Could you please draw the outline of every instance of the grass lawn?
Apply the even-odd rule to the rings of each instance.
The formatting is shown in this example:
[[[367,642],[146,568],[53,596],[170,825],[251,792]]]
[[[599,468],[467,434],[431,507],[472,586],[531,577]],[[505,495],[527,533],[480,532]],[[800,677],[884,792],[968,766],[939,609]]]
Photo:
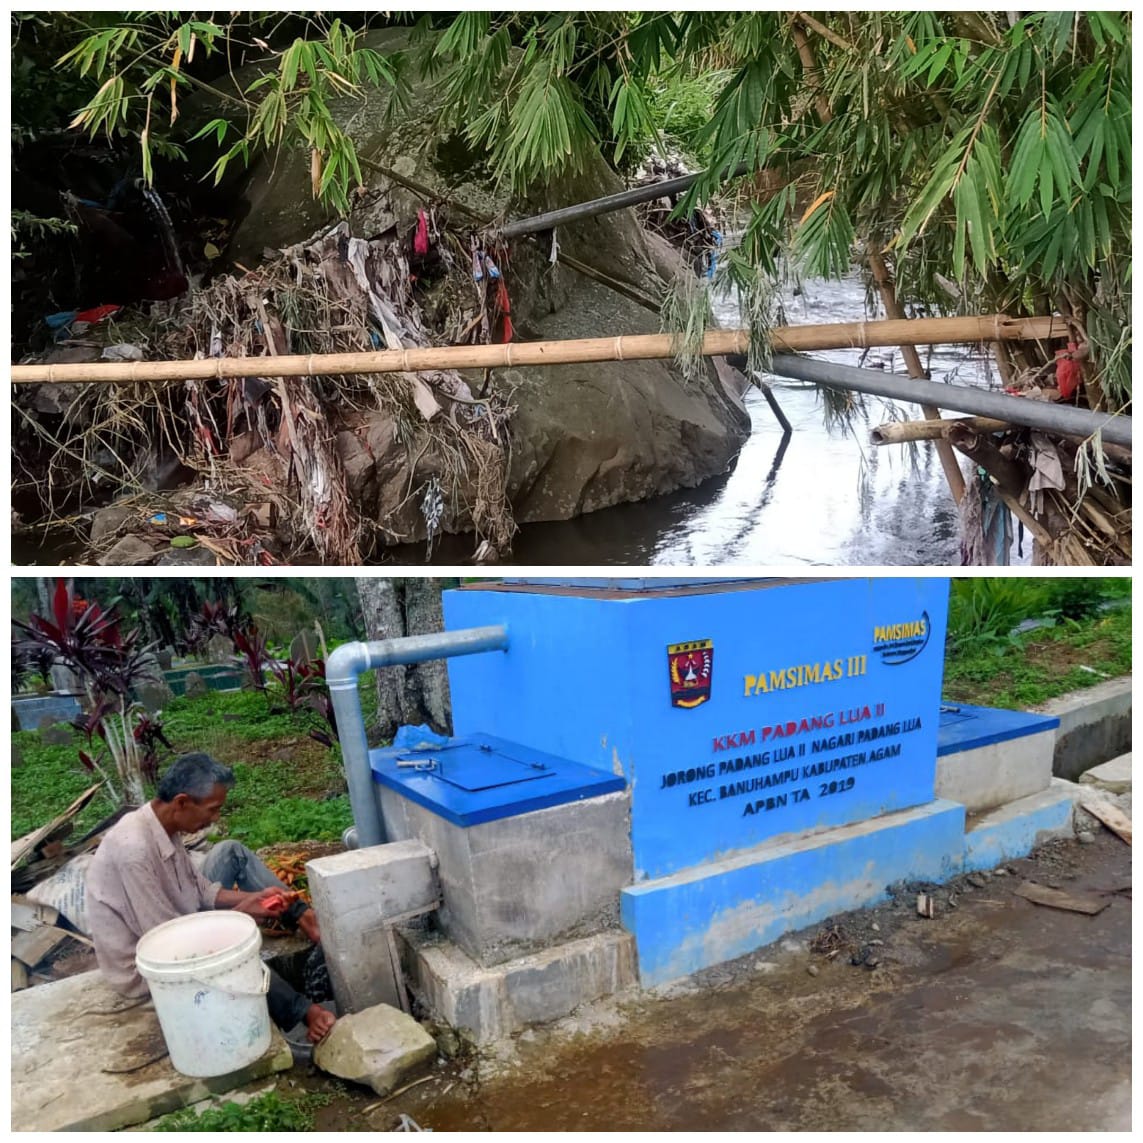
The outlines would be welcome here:
[[[234,768],[237,782],[228,797],[221,824],[227,835],[255,849],[276,842],[337,840],[352,820],[339,749],[329,749],[308,736],[308,731],[321,725],[315,717],[281,710],[271,713],[267,696],[251,691],[213,692],[197,699],[175,698],[163,712],[164,731],[178,753],[205,751]],[[78,734],[74,745],[45,746],[36,730],[12,733],[15,765],[12,770],[12,838],[19,837],[48,822],[97,779],[78,762],[77,750],[83,742]],[[111,799],[102,793],[76,819],[72,837],[79,837],[114,809]],[[362,699],[368,724],[376,705],[371,673],[362,676]]]

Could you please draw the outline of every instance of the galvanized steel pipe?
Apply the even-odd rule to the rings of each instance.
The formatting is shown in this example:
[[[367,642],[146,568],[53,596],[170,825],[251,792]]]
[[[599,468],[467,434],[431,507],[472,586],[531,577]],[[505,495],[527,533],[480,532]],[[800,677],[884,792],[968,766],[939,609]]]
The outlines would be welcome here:
[[[693,173],[660,182],[635,187],[590,201],[552,210],[536,216],[507,223],[500,230],[501,236],[507,239],[535,233],[586,218],[607,213],[686,191],[700,177],[700,173]],[[745,163],[741,163],[722,177],[727,180],[749,173],[750,167]]]
[[[1008,395],[978,388],[925,381],[788,354],[777,354],[772,357],[769,373],[830,387],[983,416],[1038,429],[1072,436],[1087,437],[1100,432],[1104,441],[1131,448],[1131,417]]]
[[[365,729],[358,692],[359,677],[366,670],[505,649],[508,645],[508,630],[502,625],[466,629],[369,642],[355,642],[341,645],[330,654],[326,666],[326,678],[333,705],[359,847],[384,843],[385,835],[375,796]]]

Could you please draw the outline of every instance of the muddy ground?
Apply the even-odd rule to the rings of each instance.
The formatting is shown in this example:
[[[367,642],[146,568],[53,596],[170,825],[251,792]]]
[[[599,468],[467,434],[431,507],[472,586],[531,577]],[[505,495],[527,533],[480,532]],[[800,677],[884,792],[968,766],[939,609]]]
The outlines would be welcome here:
[[[930,920],[917,916],[915,886],[879,908],[850,913],[659,993],[597,1003],[551,1028],[525,1032],[499,1050],[444,1062],[428,1080],[382,1103],[367,1089],[348,1091],[301,1065],[278,1081],[281,1091],[324,1090],[336,1096],[315,1114],[318,1130],[392,1130],[404,1115],[433,1130],[1085,1130],[1130,1128],[1131,848],[1104,830],[1089,844],[1054,842],[1032,858],[1007,863],[1005,875],[958,880],[935,891],[938,915]],[[1037,906],[1012,892],[1024,880],[1104,899],[1108,906],[1094,917]]]

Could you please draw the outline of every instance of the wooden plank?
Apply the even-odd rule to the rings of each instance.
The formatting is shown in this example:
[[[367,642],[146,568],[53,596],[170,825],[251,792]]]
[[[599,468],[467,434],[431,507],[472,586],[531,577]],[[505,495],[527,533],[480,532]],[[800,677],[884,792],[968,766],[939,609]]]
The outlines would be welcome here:
[[[29,968],[33,968],[42,961],[64,941],[71,937],[71,933],[53,926],[43,925],[29,932],[20,932],[12,940],[11,954]]]
[[[11,866],[13,870],[21,860],[34,850],[39,843],[50,836],[53,832],[80,812],[92,799],[104,783],[99,782],[80,795],[62,814],[46,825],[13,843],[11,854]]]
[[[1088,915],[1096,915],[1108,907],[1109,901],[1089,896],[1079,896],[1056,890],[1031,882],[1024,881],[1014,890],[1015,894],[1024,898],[1035,904],[1063,910],[1076,912]]]
[[[28,987],[28,976],[26,968],[23,963],[13,957],[11,960],[12,982],[11,991],[16,992],[24,989]]]
[[[1081,805],[1084,810],[1101,821],[1103,825],[1118,836],[1128,845],[1132,845],[1132,819],[1112,803],[1089,795],[1081,796]]]
[[[35,902],[19,894],[12,894],[11,901],[12,914],[11,925],[23,931],[30,931],[42,925],[55,925],[59,915],[55,908]]]

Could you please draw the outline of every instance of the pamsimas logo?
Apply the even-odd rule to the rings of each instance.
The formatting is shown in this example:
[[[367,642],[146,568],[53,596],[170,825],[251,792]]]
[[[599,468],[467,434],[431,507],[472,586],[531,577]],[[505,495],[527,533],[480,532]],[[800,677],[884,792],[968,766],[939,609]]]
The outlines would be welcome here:
[[[873,649],[887,666],[899,665],[911,660],[920,654],[927,645],[930,637],[931,625],[927,611],[922,613],[920,618],[883,626],[875,626],[873,634]]]

